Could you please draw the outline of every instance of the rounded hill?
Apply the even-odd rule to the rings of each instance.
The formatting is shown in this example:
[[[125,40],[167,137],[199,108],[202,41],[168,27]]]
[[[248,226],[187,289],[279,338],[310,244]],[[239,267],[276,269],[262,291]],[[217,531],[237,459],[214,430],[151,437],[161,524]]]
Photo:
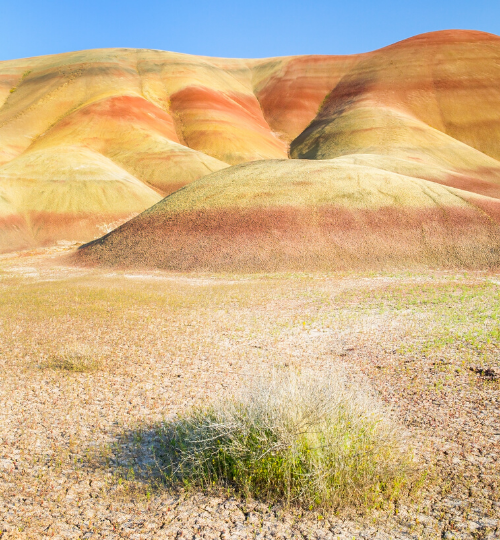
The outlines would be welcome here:
[[[419,179],[339,159],[322,161],[294,160],[263,160],[222,170],[190,184],[105,236],[80,248],[72,258],[77,264],[193,271],[257,272],[268,271],[374,269],[416,266],[490,268],[500,264],[500,201]]]

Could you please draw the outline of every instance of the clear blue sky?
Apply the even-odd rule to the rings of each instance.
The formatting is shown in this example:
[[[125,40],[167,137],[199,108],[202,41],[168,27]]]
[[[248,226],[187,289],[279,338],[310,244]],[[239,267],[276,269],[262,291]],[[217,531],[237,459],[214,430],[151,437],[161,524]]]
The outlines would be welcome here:
[[[300,54],[345,54],[369,51],[420,33],[442,29],[456,28],[480,30],[500,34],[500,0],[345,0],[256,0],[250,1],[232,0],[144,0],[140,1],[78,0],[0,0],[0,60],[94,48],[109,47],[150,48],[213,56],[240,57],[259,57]]]

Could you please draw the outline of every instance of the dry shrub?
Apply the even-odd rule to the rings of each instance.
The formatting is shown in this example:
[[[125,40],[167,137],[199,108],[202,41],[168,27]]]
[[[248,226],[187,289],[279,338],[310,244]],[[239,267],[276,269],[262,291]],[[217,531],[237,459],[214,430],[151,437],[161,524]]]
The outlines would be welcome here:
[[[49,355],[48,359],[45,366],[51,369],[79,373],[85,373],[97,371],[101,368],[101,357],[90,347],[83,344],[75,344],[77,345],[67,346],[57,353]]]
[[[228,398],[220,398],[207,406],[195,409],[162,427],[161,434],[164,445],[161,461],[168,482],[209,488],[215,486],[233,487],[242,494],[273,502],[281,502],[309,507],[354,507],[374,508],[408,493],[415,478],[415,464],[410,454],[407,438],[378,400],[365,387],[349,382],[338,372],[287,371],[276,371],[268,378],[258,378],[250,385]]]

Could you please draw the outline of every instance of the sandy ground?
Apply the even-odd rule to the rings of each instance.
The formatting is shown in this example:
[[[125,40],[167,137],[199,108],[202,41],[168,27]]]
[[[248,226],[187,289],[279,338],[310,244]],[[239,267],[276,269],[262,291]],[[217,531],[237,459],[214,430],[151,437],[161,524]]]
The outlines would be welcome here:
[[[487,539],[500,538],[500,381],[494,377],[499,367],[500,274],[446,272],[363,275],[220,275],[144,273],[71,268],[59,265],[58,257],[71,247],[0,256],[0,524],[1,538],[342,538],[404,538]],[[158,469],[151,452],[159,422],[218,393],[226,393],[277,365],[304,366],[320,370],[336,365],[370,384],[411,434],[417,458],[431,473],[418,502],[402,504],[365,516],[302,512],[241,500],[228,493],[173,492],[156,485]],[[82,373],[58,367],[53,361],[64,350],[88,350],[97,361],[93,369]]]

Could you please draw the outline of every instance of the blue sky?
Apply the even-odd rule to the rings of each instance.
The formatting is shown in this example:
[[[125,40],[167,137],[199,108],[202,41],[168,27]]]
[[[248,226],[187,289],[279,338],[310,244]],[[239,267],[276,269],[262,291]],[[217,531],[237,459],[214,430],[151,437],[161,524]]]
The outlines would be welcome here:
[[[248,1],[211,0],[143,1],[75,0],[0,0],[0,60],[103,47],[130,47],[159,49],[212,56],[257,57],[302,54],[345,54],[369,51],[423,32],[452,28],[474,29],[500,34],[500,0],[422,0],[415,2],[408,0],[344,0],[340,2],[333,0],[258,0]]]

